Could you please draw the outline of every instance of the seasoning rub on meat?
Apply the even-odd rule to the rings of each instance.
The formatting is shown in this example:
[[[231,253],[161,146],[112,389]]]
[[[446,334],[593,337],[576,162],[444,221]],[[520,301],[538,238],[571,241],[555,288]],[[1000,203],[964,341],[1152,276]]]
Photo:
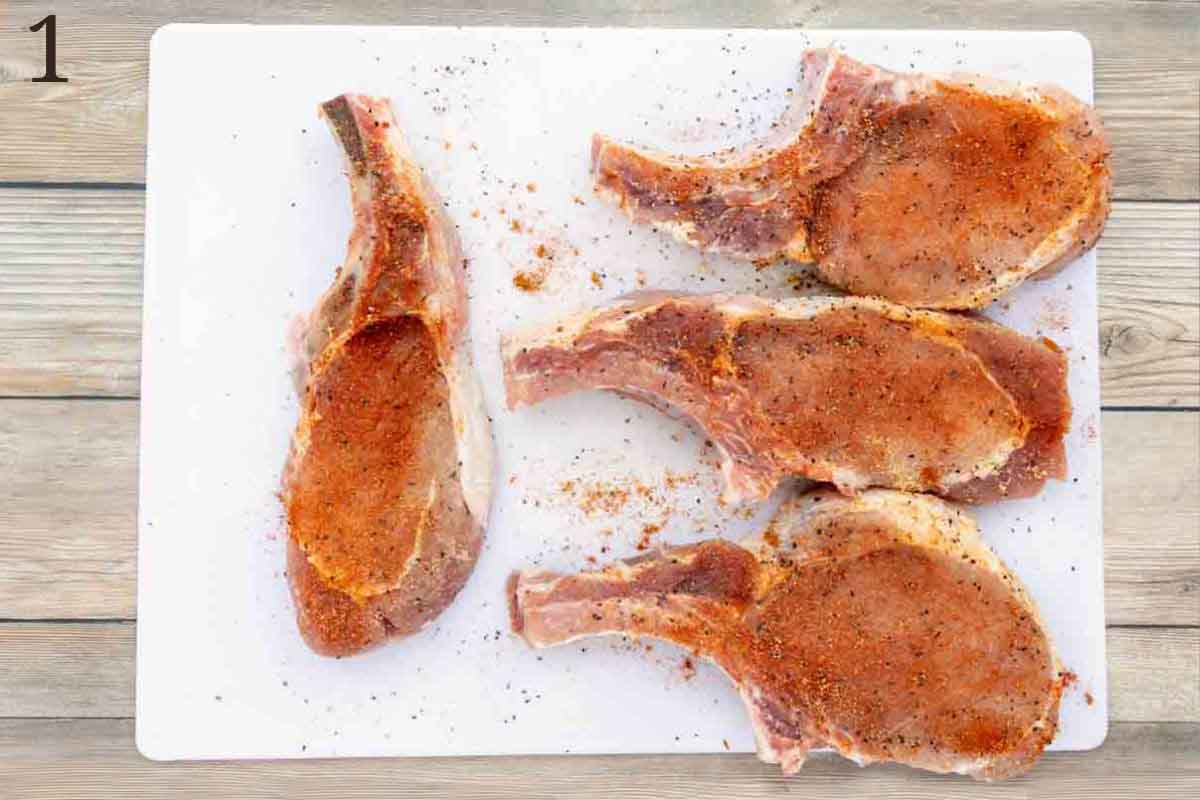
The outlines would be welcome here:
[[[707,157],[683,157],[618,142],[599,134],[592,139],[592,169],[597,192],[620,206],[633,221],[654,225],[701,249],[757,261],[781,258],[814,263],[823,280],[854,294],[878,296],[914,307],[978,309],[1036,273],[1050,274],[1094,246],[1108,216],[1110,201],[1109,143],[1094,109],[1054,86],[1019,85],[976,75],[899,74],[860,63],[833,50],[810,50],[802,58],[799,86],[790,107],[766,139]]]
[[[601,308],[580,312],[550,324],[509,333],[501,343],[508,405],[515,408],[585,389],[608,389],[681,412],[699,424],[721,452],[727,501],[763,499],[786,476],[800,476],[832,483],[845,492],[880,487],[926,492],[972,503],[1035,495],[1049,478],[1065,478],[1064,438],[1070,417],[1065,356],[1047,339],[1031,339],[984,319],[908,308],[865,298],[798,298],[779,300],[737,295],[692,295],[649,292],[633,295]]]
[[[437,196],[414,161],[387,100],[348,93],[322,104],[321,112],[345,153],[354,217],[346,261],[306,322],[296,376],[303,406],[285,470],[282,495],[288,523],[288,574],[302,638],[318,653],[343,657],[419,630],[452,603],[472,571],[481,547],[491,494],[492,452],[490,429],[467,340],[466,266],[454,231]]]
[[[981,541],[975,524],[963,510],[927,496],[873,489],[850,499],[825,490],[787,502],[764,533],[737,544],[718,539],[660,550],[592,572],[568,575],[539,571],[515,573],[509,581],[509,600],[513,629],[539,649],[605,633],[652,637],[679,644],[715,662],[737,686],[754,727],[760,758],[797,772],[811,749],[828,746],[861,764],[891,761],[938,772],[954,772],[991,780],[1028,771],[1055,734],[1064,676],[1035,605],[1017,579]]]

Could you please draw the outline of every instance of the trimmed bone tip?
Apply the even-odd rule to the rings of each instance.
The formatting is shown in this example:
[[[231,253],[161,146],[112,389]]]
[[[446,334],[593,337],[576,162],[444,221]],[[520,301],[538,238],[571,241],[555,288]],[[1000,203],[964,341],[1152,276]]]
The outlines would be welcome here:
[[[594,133],[591,138],[590,157],[590,170],[592,175],[595,176],[597,172],[598,166],[602,152],[609,139],[602,134]]]
[[[524,635],[524,621],[519,592],[522,572],[513,571],[506,582],[506,588],[510,625],[513,632],[519,635]]]

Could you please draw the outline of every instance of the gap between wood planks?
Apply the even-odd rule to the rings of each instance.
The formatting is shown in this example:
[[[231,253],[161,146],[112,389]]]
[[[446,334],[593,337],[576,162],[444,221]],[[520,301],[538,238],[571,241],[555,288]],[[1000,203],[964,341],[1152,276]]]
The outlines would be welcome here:
[[[1200,123],[1195,112],[1200,105],[1195,75],[1200,65],[1195,48],[1195,4],[1181,0],[1135,3],[1107,0],[1090,3],[1041,0],[1031,16],[1028,0],[930,0],[918,8],[904,0],[878,0],[870,5],[765,0],[755,3],[704,2],[633,5],[614,0],[547,4],[530,0],[510,0],[510,8],[471,8],[460,0],[436,0],[402,5],[350,0],[335,4],[313,0],[236,9],[214,0],[185,0],[166,8],[152,0],[129,0],[117,6],[62,0],[54,6],[59,18],[58,70],[71,82],[49,86],[28,81],[43,70],[43,41],[25,28],[47,13],[42,0],[13,0],[7,4],[13,24],[0,28],[0,78],[7,89],[0,101],[0,177],[21,180],[138,182],[144,173],[149,37],[158,26],[171,21],[341,24],[397,23],[446,25],[836,28],[1046,29],[1078,30],[1089,37],[1095,50],[1096,100],[1114,142],[1118,198],[1194,200],[1200,198],[1195,142]]]
[[[0,721],[0,757],[5,758],[5,787],[24,800],[78,796],[88,789],[103,785],[110,796],[189,799],[200,796],[314,800],[335,797],[418,797],[445,800],[533,800],[635,798],[642,800],[700,800],[704,798],[777,798],[794,793],[810,800],[845,800],[850,797],[969,798],[1053,797],[1062,800],[1113,800],[1134,797],[1144,800],[1190,796],[1200,776],[1200,725],[1189,723],[1113,723],[1106,743],[1097,751],[1047,754],[1029,775],[994,784],[976,783],[954,776],[940,776],[893,765],[879,765],[864,769],[831,754],[815,753],[799,776],[784,777],[777,766],[762,764],[749,754],[695,755],[481,757],[153,763],[141,757],[133,746],[133,721],[123,718]]]

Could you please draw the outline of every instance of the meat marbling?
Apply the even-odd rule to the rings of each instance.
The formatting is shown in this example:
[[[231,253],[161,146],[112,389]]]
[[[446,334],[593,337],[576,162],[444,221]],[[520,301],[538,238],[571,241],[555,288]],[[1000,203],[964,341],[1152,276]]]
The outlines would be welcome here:
[[[467,339],[466,265],[452,225],[444,216],[441,203],[416,164],[386,100],[347,94],[322,104],[321,112],[345,153],[354,217],[346,261],[304,325],[295,377],[303,408],[284,472],[282,496],[288,523],[288,573],[302,637],[318,654],[348,655],[421,628],[450,604],[467,580],[478,556],[490,504],[493,442]]]
[[[583,389],[609,389],[677,410],[696,421],[720,450],[728,502],[765,498],[782,478],[793,475],[831,482],[847,493],[873,486],[934,493],[970,503],[1034,495],[1048,478],[1065,478],[1064,436],[1070,419],[1065,357],[1050,341],[1030,339],[982,318],[915,310],[867,298],[797,298],[778,300],[736,295],[677,295],[653,292],[632,295],[604,308],[581,312],[550,324],[512,332],[501,342],[508,404],[511,409]]]
[[[1037,610],[1021,584],[979,538],[974,521],[960,509],[928,496],[873,489],[851,498],[820,491],[786,503],[765,532],[739,544],[718,540],[664,549],[596,571],[567,576],[541,571],[515,573],[509,581],[512,628],[537,648],[606,633],[653,637],[680,644],[715,662],[737,686],[749,712],[762,759],[795,773],[813,748],[829,746],[861,764],[890,760],[933,771],[966,773],[978,779],[998,779],[1029,770],[1056,731],[1063,675]]]
[[[782,258],[815,263],[824,280],[855,294],[879,296],[914,307],[979,308],[1039,271],[1048,275],[1090,249],[1099,237],[1110,207],[1109,144],[1094,110],[1055,86],[1023,86],[976,75],[899,74],[859,63],[833,50],[810,50],[802,58],[800,85],[789,108],[764,140],[708,157],[682,157],[623,144],[598,134],[592,140],[592,167],[597,191],[620,205],[634,221],[653,224],[704,250],[760,261]]]

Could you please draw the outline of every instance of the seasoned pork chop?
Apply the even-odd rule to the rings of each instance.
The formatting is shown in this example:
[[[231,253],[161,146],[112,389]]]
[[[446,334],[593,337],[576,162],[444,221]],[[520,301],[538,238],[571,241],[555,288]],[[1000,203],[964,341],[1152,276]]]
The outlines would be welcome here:
[[[670,406],[695,420],[722,452],[727,501],[762,499],[786,476],[797,475],[834,483],[846,493],[874,486],[935,493],[971,503],[1034,495],[1048,478],[1065,477],[1064,437],[1070,417],[1065,358],[1049,340],[1032,340],[983,319],[908,308],[865,298],[798,298],[774,301],[750,296],[645,294],[628,297],[609,307],[574,314],[553,324],[509,334],[502,343],[508,405],[514,408],[583,389],[611,389],[660,406]]]
[[[479,552],[490,501],[492,449],[488,422],[468,345],[464,262],[453,227],[442,212],[442,205],[413,160],[386,100],[343,94],[320,108],[346,155],[354,217],[346,262],[306,322],[296,377],[303,408],[284,473],[283,494],[289,531],[288,572],[302,636],[314,651],[328,655],[348,655],[423,627],[453,600],[469,576]]]
[[[855,294],[880,296],[905,305],[939,308],[979,308],[1037,272],[1052,272],[1090,249],[1098,239],[1110,209],[1109,144],[1094,110],[1055,86],[1023,86],[974,75],[898,74],[863,64],[831,50],[811,50],[803,55],[799,90],[772,136],[741,149],[691,159],[621,144],[598,134],[592,141],[592,167],[597,191],[620,205],[634,221],[653,224],[702,249],[758,261],[780,258],[814,262],[825,281]]]
[[[508,587],[513,628],[537,648],[604,633],[656,637],[687,647],[715,662],[738,686],[752,721],[761,758],[795,773],[813,748],[830,747],[861,764],[890,760],[932,771],[966,773],[978,779],[1002,778],[1028,770],[1055,734],[1063,682],[1058,662],[1037,610],[1019,582],[980,540],[975,524],[964,511],[927,496],[873,489],[851,498],[820,491],[787,503],[765,533],[736,545],[719,539],[655,552],[593,572],[567,576],[538,571],[513,574]]]

